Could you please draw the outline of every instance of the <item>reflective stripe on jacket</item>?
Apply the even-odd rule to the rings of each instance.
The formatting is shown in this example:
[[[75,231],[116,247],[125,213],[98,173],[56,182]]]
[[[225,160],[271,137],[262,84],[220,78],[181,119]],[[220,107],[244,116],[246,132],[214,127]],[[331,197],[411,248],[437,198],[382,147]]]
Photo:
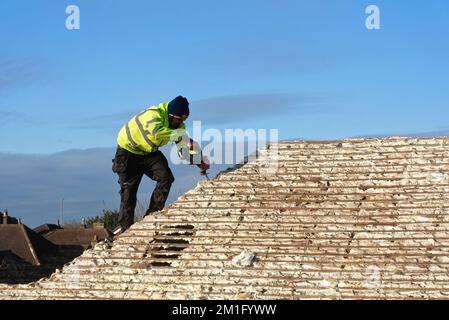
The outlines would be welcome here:
[[[143,155],[157,151],[159,147],[167,144],[168,142],[173,141],[178,142],[185,133],[185,124],[183,123],[179,129],[169,129],[168,109],[167,111],[168,103],[162,103],[157,106],[153,106],[144,110],[140,113],[132,118],[129,122],[122,127],[117,138],[117,142],[120,147],[138,155]]]

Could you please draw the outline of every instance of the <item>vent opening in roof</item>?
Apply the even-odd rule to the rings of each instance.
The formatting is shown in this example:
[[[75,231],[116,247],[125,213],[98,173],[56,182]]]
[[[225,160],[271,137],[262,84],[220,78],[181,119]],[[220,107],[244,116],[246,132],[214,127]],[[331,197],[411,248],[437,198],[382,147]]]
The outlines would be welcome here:
[[[194,226],[190,225],[164,225],[163,228],[170,229],[194,229]]]
[[[147,266],[150,267],[171,267],[173,262],[180,258],[180,252],[184,250],[189,246],[191,239],[194,234],[192,225],[164,225],[162,230],[156,231],[153,240],[148,246],[145,253],[144,258],[150,261]]]

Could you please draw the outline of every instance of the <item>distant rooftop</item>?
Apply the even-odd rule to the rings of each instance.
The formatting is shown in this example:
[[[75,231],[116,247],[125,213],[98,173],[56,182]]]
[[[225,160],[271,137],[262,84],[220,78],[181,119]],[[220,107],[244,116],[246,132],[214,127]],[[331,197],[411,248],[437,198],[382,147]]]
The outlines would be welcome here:
[[[91,246],[92,242],[96,242],[111,238],[112,234],[108,230],[104,228],[88,228],[78,227],[80,228],[59,229],[55,229],[48,232],[44,233],[44,237],[53,243],[60,246],[69,246],[82,245],[86,249]]]
[[[0,214],[0,259],[0,283],[4,282],[11,283],[21,283],[33,281],[49,275],[64,264],[69,262],[99,241],[106,240],[109,236],[109,232],[103,228],[88,229],[83,227],[68,229],[62,229],[59,225],[46,224],[32,230],[20,222],[20,219],[11,217],[5,212]]]
[[[51,231],[59,229],[63,229],[62,228],[60,225],[54,224],[43,224],[33,229],[35,232],[41,235],[43,235],[48,233]]]
[[[0,212],[0,224],[16,224],[18,223],[18,219],[9,216],[7,210]]]

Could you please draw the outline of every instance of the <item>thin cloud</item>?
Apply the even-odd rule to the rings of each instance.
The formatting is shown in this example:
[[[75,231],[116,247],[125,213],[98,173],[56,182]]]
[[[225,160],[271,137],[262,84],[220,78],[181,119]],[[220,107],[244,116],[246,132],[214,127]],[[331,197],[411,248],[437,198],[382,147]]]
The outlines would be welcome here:
[[[100,115],[79,120],[76,124],[70,126],[71,129],[76,130],[92,130],[110,132],[114,131],[115,132],[119,130],[124,123],[129,120],[132,116],[138,112],[137,110],[129,111],[111,114]]]
[[[43,60],[37,59],[29,58],[31,59],[0,59],[0,93],[4,93],[14,89],[21,86],[26,86],[34,83],[41,80],[42,76],[42,72]]]
[[[192,119],[204,121],[205,123],[214,125],[221,124],[246,122],[248,120],[267,118],[271,118],[288,114],[292,116],[321,113],[332,111],[329,107],[322,107],[323,98],[305,95],[301,95],[285,93],[268,93],[264,94],[252,94],[228,96],[222,96],[193,101],[191,103],[191,109]]]
[[[19,217],[27,224],[32,227],[49,222],[55,223],[60,216],[62,198],[64,201],[64,212],[65,220],[79,221],[84,217],[96,216],[105,206],[110,209],[117,209],[120,204],[118,178],[111,170],[112,162],[115,152],[115,148],[95,148],[84,150],[70,150],[50,155],[33,155],[0,153],[0,162],[2,166],[0,173],[0,210],[8,209],[11,215]],[[170,165],[176,179],[172,187],[172,191],[166,204],[173,202],[182,194],[194,187],[199,180],[204,179],[196,166],[180,165]],[[139,189],[140,203],[147,203],[155,183],[147,178],[144,178]],[[217,166],[211,169],[211,177],[220,170],[228,166]],[[162,150],[168,158],[170,152],[166,149]]]
[[[449,136],[449,129],[442,129],[440,130],[431,131],[417,132],[411,132],[393,133],[395,134],[390,133],[372,134],[360,135],[352,137],[350,138],[382,138],[394,136],[415,137],[445,137]]]
[[[272,118],[281,115],[290,114],[293,116],[299,115],[314,114],[333,111],[330,107],[324,107],[322,104],[325,98],[308,95],[302,95],[286,93],[267,93],[265,94],[247,94],[222,96],[190,101],[191,120],[200,120],[209,125],[218,125],[234,123],[239,123],[254,119]],[[74,125],[69,127],[75,130],[101,130],[109,132],[120,130],[121,126],[140,110],[135,109],[113,114],[98,115],[80,120]]]
[[[4,111],[0,110],[0,125],[1,123],[0,131],[8,125],[10,125],[15,123],[18,121],[22,121],[27,120],[25,116],[22,114],[17,112],[9,111]]]
[[[0,109],[0,119],[4,119],[17,115],[16,113],[8,111],[1,111]]]

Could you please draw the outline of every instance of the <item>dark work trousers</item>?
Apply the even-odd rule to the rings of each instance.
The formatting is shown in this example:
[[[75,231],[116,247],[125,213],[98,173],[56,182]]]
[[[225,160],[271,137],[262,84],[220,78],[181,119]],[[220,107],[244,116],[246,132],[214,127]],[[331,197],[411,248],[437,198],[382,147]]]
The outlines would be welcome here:
[[[169,193],[171,186],[174,181],[174,177],[171,170],[168,165],[168,161],[161,151],[157,151],[146,155],[136,155],[122,148],[118,147],[113,163],[113,172],[117,173],[119,178],[121,201],[119,216],[118,221],[121,226],[126,229],[134,223],[134,215],[137,199],[137,193],[139,185],[144,174],[153,180],[157,182],[151,197],[150,204],[148,209],[146,215],[152,212],[158,211],[163,209]]]

